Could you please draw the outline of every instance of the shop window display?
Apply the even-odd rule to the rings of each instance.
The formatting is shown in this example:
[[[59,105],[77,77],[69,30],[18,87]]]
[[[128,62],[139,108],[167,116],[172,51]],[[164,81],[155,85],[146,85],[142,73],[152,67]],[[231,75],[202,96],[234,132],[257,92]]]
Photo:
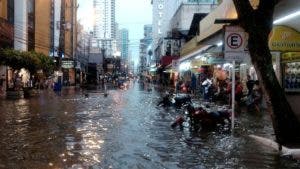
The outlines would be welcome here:
[[[286,91],[291,91],[300,92],[300,62],[294,62],[292,63],[287,63],[285,64],[284,81],[284,86]]]

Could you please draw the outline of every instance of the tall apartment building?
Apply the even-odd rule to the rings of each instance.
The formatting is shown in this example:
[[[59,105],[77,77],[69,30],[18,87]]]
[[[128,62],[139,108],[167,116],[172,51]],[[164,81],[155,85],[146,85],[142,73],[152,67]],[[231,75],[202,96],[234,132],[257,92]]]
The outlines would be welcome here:
[[[129,43],[129,33],[128,29],[123,28],[123,29],[120,30],[121,44],[121,58],[124,62],[128,61]]]
[[[111,57],[115,51],[113,51],[113,42],[116,38],[116,30],[115,25],[116,27],[115,20],[115,0],[94,0],[93,2],[95,13],[95,22],[93,35],[97,44],[97,48],[98,47],[102,49],[105,49],[105,57]]]

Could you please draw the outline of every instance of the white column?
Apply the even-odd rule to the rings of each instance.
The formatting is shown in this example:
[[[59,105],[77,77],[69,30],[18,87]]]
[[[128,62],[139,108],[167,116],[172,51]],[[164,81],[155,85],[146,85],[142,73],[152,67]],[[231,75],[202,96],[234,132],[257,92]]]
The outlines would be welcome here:
[[[14,0],[14,49],[18,50],[27,51],[28,41],[27,34],[27,20],[28,16],[27,11],[27,0]]]

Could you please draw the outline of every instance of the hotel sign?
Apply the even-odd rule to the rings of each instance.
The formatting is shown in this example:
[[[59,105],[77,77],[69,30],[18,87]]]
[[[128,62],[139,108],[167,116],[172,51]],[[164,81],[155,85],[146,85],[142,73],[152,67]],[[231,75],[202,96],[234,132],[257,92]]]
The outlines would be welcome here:
[[[164,12],[163,14],[164,6],[164,0],[158,0],[158,6],[157,4],[158,12],[158,24],[157,22],[158,28],[158,34],[162,34],[161,25],[162,25],[163,17]]]
[[[293,29],[285,26],[275,26],[269,36],[269,46],[270,50],[275,51],[290,51],[288,52],[300,51],[300,33]]]

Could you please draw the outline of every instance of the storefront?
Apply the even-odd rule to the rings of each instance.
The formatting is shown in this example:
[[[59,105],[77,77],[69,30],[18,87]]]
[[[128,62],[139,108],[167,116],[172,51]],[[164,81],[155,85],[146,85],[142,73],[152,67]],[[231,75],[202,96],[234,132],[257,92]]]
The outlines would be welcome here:
[[[282,54],[281,61],[283,69],[282,69],[283,74],[282,75],[283,79],[282,79],[284,86],[285,91],[288,92],[300,92],[300,52],[289,52]]]
[[[272,31],[270,35],[269,44],[270,50],[274,52],[271,53],[276,53],[280,58],[280,67],[277,66],[277,69],[282,71],[277,71],[280,73],[277,73],[281,78],[282,85],[286,92],[300,92],[300,33],[297,31],[293,29],[286,26],[275,26]]]
[[[210,66],[207,62],[207,60],[203,55],[206,51],[207,50],[213,46],[211,45],[200,45],[197,41],[196,37],[190,41],[185,44],[181,50],[181,56],[178,60],[178,75],[180,79],[187,83],[191,82],[192,75],[196,75],[197,80],[198,84],[201,79],[204,78],[204,73],[207,77],[210,71],[211,72]]]
[[[67,86],[71,85],[75,85],[75,69],[74,62],[73,60],[69,60],[65,59],[66,60],[62,60],[62,64],[63,80],[63,85]]]

